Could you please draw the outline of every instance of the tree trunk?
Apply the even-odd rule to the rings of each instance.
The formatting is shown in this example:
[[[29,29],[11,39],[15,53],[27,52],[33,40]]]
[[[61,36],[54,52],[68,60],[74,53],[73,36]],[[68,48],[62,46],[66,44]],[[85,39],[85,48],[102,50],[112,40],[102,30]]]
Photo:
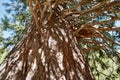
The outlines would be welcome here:
[[[75,37],[70,29],[70,23],[65,20],[61,18],[58,18],[58,15],[60,15],[59,8],[57,9],[55,5],[54,8],[54,13],[49,12],[49,5],[48,7],[48,11],[45,5],[44,8],[41,14],[43,16],[39,16],[39,10],[36,10],[37,14],[36,13],[33,14],[34,18],[34,19],[26,32],[26,33],[23,38],[24,39],[20,41],[10,53],[0,67],[0,80],[94,80],[94,78],[90,70],[88,63],[84,57],[82,52],[78,47],[78,43]],[[47,23],[46,21],[47,19]]]
[[[19,43],[16,46],[7,57],[0,67],[0,80],[74,80],[92,80],[94,79],[92,75],[89,67],[87,62],[84,57],[82,52],[78,49],[78,44],[75,37],[72,34],[69,29],[65,26],[65,22],[63,21],[58,22],[63,24],[59,26],[61,27],[57,27],[56,24],[46,27],[41,27],[41,33],[40,35],[35,27],[35,25],[34,20],[31,25],[28,29],[26,34],[24,36],[23,40]]]

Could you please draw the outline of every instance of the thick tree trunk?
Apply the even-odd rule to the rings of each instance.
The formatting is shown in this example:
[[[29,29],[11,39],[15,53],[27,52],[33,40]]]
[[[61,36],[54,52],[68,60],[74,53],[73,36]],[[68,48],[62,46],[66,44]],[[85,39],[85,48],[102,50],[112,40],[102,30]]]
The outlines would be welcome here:
[[[38,2],[38,0],[33,0],[35,1],[29,0],[28,0],[32,13],[33,17],[35,21],[32,21],[31,25],[29,26],[27,31],[23,38],[23,40],[19,43],[16,46],[7,57],[0,67],[0,80],[92,80],[94,79],[92,74],[91,73],[89,66],[86,60],[83,55],[82,51],[78,48],[78,44],[76,39],[75,37],[70,30],[70,23],[64,19],[58,17],[65,13],[62,13],[62,9],[58,3],[61,4],[60,2],[56,0],[55,2],[51,0],[46,0],[46,2],[42,1]]]
[[[94,79],[87,62],[84,57],[82,52],[78,49],[78,44],[75,37],[74,37],[70,31],[65,25],[66,23],[63,21],[58,22],[63,24],[58,27],[57,28],[56,24],[46,27],[41,27],[41,33],[40,35],[35,27],[34,22],[31,25],[28,29],[26,34],[24,36],[23,40],[19,43],[16,46],[7,57],[0,67],[0,80],[74,80],[92,80]]]

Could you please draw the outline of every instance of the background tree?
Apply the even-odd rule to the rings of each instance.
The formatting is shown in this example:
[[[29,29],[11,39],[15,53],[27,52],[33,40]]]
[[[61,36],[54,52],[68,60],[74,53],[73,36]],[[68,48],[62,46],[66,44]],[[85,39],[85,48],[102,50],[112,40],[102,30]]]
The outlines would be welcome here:
[[[105,1],[60,1],[61,2],[53,1],[53,2],[51,1],[40,2],[42,4],[44,3],[45,4],[45,6],[42,5],[38,5],[37,2],[36,3],[33,1],[34,3],[37,4],[35,7],[34,5],[31,5],[31,7],[34,7],[34,9],[33,8],[31,8],[31,10],[33,15],[33,17],[35,21],[32,21],[34,23],[30,25],[36,24],[37,30],[39,31],[37,33],[40,33],[40,34],[47,31],[43,31],[43,30],[46,30],[46,28],[45,29],[43,29],[43,27],[40,28],[38,26],[39,26],[44,23],[44,22],[47,23],[48,26],[50,27],[50,29],[53,29],[53,30],[57,31],[56,28],[54,29],[54,26],[56,26],[60,28],[58,30],[61,28],[61,29],[64,29],[67,30],[65,31],[67,33],[67,35],[71,35],[71,32],[73,36],[76,36],[78,41],[80,42],[80,45],[81,45],[80,49],[82,49],[82,52],[87,53],[86,51],[96,50],[97,49],[101,51],[105,51],[108,52],[109,49],[109,53],[114,51],[112,51],[114,49],[110,47],[110,45],[108,45],[108,43],[114,43],[115,46],[117,43],[114,42],[111,40],[108,37],[110,37],[106,35],[106,33],[109,33],[104,31],[108,31],[108,30],[119,30],[119,28],[104,28],[105,25],[107,27],[111,26],[111,25],[108,26],[108,23],[112,21],[113,22],[115,20],[119,19],[119,16],[118,15],[116,16],[117,13],[117,10],[119,10],[118,6],[119,6],[119,1],[113,1],[113,2],[111,2],[109,0],[105,0]],[[68,59],[71,58],[71,60],[72,60],[73,57],[70,57],[70,54],[72,51],[70,51],[69,55],[63,59],[69,60],[70,62],[73,62]],[[60,34],[63,34],[63,37],[65,37],[65,41],[63,40],[64,43],[67,39],[66,39],[67,36],[64,36],[63,31],[62,32],[60,32],[61,30],[59,32],[56,33],[53,33],[55,35],[55,34],[58,35],[58,33]],[[15,53],[17,50],[14,51],[14,49],[17,49],[17,47],[13,49],[11,52],[12,54],[9,54],[15,56]],[[27,48],[25,49],[26,52],[23,51],[24,54],[29,54],[29,48]],[[44,36],[41,38],[41,35],[40,35],[40,38],[41,38],[40,40],[46,38],[46,35],[43,34]],[[52,35],[52,30],[49,31],[49,29],[47,29],[48,33],[51,32]],[[19,44],[24,45],[26,43],[23,41],[23,44],[22,43]],[[52,7],[52,4],[55,4],[56,5],[56,7],[55,6]],[[97,28],[95,26],[100,26],[101,28]],[[30,43],[32,40],[29,39],[27,38]],[[65,25],[65,28],[64,27],[61,27],[62,25]],[[52,36],[52,37],[57,38],[57,36]],[[94,47],[91,47],[96,45],[97,47],[94,48]],[[41,8],[38,7],[44,7],[43,10]],[[33,30],[33,32],[36,32],[36,30]],[[32,36],[33,33],[32,32],[30,36]],[[28,43],[30,47],[32,44],[30,44]],[[68,64],[72,64],[66,61]],[[31,50],[34,50],[32,48],[30,48]],[[65,54],[67,54],[67,52],[65,51]],[[22,52],[18,52],[20,54],[21,53],[22,54]],[[70,40],[70,38],[68,38],[68,40]],[[42,41],[38,41],[38,43]],[[70,46],[71,50],[72,50],[72,48]],[[36,53],[34,51],[32,53]],[[116,4],[115,6],[112,5]],[[58,10],[59,14],[57,13]],[[105,6],[105,8],[102,7]],[[55,7],[55,10],[54,10],[54,7]],[[45,16],[44,16],[44,13],[45,13]],[[59,19],[60,19],[60,22],[59,22]],[[69,31],[70,31],[70,34],[69,34]],[[103,32],[104,32],[104,35],[103,35]],[[39,38],[36,39],[39,40]],[[47,43],[47,42],[44,42],[44,43]],[[85,46],[86,48],[83,48]],[[51,61],[54,61],[54,60],[51,60]],[[115,14],[114,11],[116,12]],[[43,30],[41,31],[42,28]],[[50,9],[48,7],[50,7]],[[90,8],[92,8],[91,10]],[[38,10],[39,8],[40,10]],[[98,11],[98,9],[100,10]],[[111,12],[109,12],[110,10]],[[48,17],[47,19],[46,17]],[[113,19],[113,17],[115,18]],[[57,18],[57,20],[55,18]],[[43,19],[42,21],[41,19]],[[61,23],[61,21],[63,22]],[[62,24],[61,26],[60,24]],[[50,27],[51,25],[52,27]],[[66,31],[68,31],[68,33]],[[48,41],[50,40],[48,39]],[[71,44],[73,44],[72,42]],[[39,46],[39,48],[41,47]],[[18,48],[18,50],[20,49]],[[27,52],[26,50],[28,50]],[[10,62],[12,62],[11,60]],[[5,61],[4,63],[6,63]],[[26,65],[27,63],[25,63]],[[11,66],[13,66],[12,64]],[[44,25],[46,26],[45,24]],[[56,24],[56,25],[53,24]],[[36,35],[39,36],[39,35]],[[59,39],[59,36],[58,39]],[[65,44],[62,44],[65,45]],[[52,57],[53,57],[53,54]],[[68,67],[65,67],[68,68]],[[22,77],[25,78],[25,77]],[[40,13],[39,12],[40,11]],[[35,39],[35,37],[34,38]],[[53,42],[52,43],[53,44]],[[44,47],[43,48],[44,49]],[[73,49],[74,50],[74,48]],[[69,52],[69,50],[68,51]],[[49,56],[47,55],[49,57]],[[8,62],[9,63],[9,61]],[[9,72],[9,70],[8,71]]]

